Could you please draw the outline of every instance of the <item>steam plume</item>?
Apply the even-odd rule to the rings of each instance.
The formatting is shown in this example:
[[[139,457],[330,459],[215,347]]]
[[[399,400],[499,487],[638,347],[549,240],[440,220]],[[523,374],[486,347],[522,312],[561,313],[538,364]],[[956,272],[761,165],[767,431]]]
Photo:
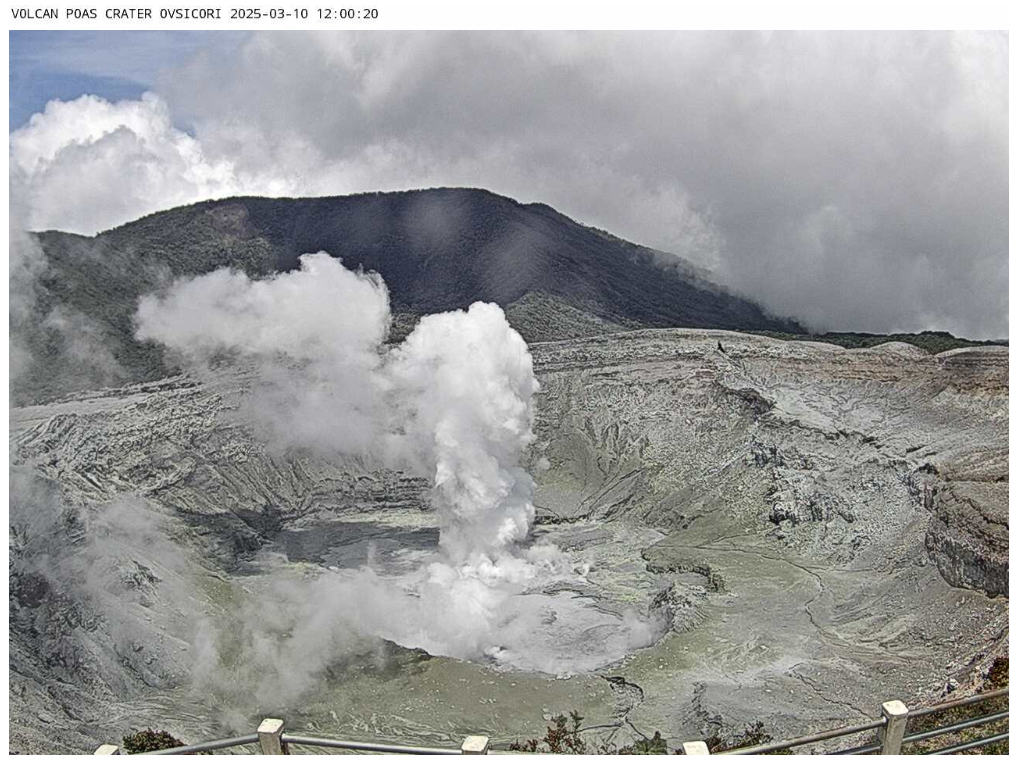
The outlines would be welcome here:
[[[137,315],[139,339],[160,341],[192,363],[205,363],[224,352],[256,360],[260,380],[250,411],[276,441],[330,455],[337,453],[372,455],[388,465],[405,468],[433,481],[433,503],[442,518],[442,546],[455,563],[477,554],[497,554],[525,536],[533,517],[533,481],[518,463],[523,452],[533,441],[533,396],[538,387],[527,346],[496,305],[476,303],[470,309],[425,317],[402,345],[387,353],[384,343],[390,323],[388,292],[378,275],[353,272],[325,253],[302,256],[300,270],[253,282],[244,274],[223,270],[175,284],[166,295],[142,298]]]
[[[550,672],[590,670],[604,664],[604,652],[592,657],[579,646],[566,658],[554,647],[596,628],[614,659],[654,639],[654,626],[628,616],[622,621],[566,595],[553,598],[540,592],[549,582],[581,576],[553,545],[522,546],[534,517],[534,482],[520,463],[533,439],[534,396],[538,388],[528,347],[495,304],[474,303],[468,310],[425,316],[399,347],[385,345],[390,319],[387,288],[377,275],[351,271],[325,253],[301,256],[300,270],[254,282],[243,274],[223,270],[173,284],[165,293],[142,298],[136,317],[138,339],[159,341],[199,370],[227,355],[253,365],[256,379],[246,412],[272,442],[325,456],[354,455],[427,478],[440,529],[439,551],[412,573],[388,578],[370,568],[322,572],[312,581],[270,577],[258,597],[273,600],[280,622],[269,622],[255,610],[237,612],[236,621],[206,639],[200,672],[213,675],[217,650],[246,651],[242,664],[273,665],[274,673],[231,674],[230,684],[261,701],[292,699],[333,661],[371,635],[440,655],[471,659],[486,658]],[[568,612],[554,632],[548,628],[557,616],[552,609]]]

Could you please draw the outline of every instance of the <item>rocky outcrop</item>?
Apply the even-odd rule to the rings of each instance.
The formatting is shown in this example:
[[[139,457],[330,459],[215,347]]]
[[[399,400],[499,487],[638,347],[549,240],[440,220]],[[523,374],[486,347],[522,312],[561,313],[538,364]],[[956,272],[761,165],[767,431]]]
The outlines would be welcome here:
[[[967,455],[941,467],[938,471],[942,481],[935,487],[931,501],[933,519],[925,539],[925,545],[946,580],[953,585],[981,590],[990,595],[1008,595],[1009,535],[1007,449],[995,449]]]

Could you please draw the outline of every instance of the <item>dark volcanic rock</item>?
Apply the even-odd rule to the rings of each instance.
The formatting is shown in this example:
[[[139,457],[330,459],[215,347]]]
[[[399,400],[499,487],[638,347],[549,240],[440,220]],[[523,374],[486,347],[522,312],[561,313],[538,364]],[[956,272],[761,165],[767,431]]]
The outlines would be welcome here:
[[[954,585],[981,590],[990,595],[1008,595],[1009,541],[1008,486],[1006,468],[1007,451],[1003,451],[1004,473],[990,471],[983,480],[950,480],[938,486],[933,497],[933,520],[926,536],[925,545],[946,580]]]
[[[132,319],[138,297],[162,286],[173,277],[200,275],[226,266],[260,277],[297,267],[300,254],[322,251],[341,258],[347,267],[380,272],[389,290],[395,315],[393,337],[405,335],[420,315],[465,307],[478,300],[498,303],[528,341],[559,340],[635,328],[676,326],[802,332],[797,323],[768,315],[759,305],[725,291],[684,260],[633,244],[580,224],[542,204],[524,204],[479,189],[445,189],[306,199],[239,198],[205,202],[154,214],[91,238],[51,231],[37,236],[48,263],[37,284],[36,315],[18,323],[20,342],[31,353],[32,363],[12,389],[19,403],[49,399],[67,392],[159,378],[169,373],[160,347],[134,342]],[[94,353],[83,352],[79,337],[69,347],[67,334],[45,318],[54,312],[105,354],[99,364]]]

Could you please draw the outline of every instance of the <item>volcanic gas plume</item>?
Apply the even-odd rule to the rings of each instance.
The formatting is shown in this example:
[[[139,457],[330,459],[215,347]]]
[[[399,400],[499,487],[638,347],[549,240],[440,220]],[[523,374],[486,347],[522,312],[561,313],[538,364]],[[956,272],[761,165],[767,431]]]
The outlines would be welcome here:
[[[413,572],[394,575],[375,568],[324,571],[312,580],[280,582],[276,592],[293,624],[284,639],[271,636],[283,628],[253,617],[244,621],[260,658],[267,649],[295,692],[355,636],[378,636],[432,653],[470,659],[486,658],[510,665],[555,672],[592,669],[653,641],[659,628],[634,616],[621,617],[589,607],[579,596],[544,592],[549,583],[580,579],[587,571],[552,545],[525,542],[534,517],[534,482],[520,463],[532,442],[536,380],[528,347],[497,305],[477,302],[470,309],[426,316],[399,346],[385,345],[390,319],[388,291],[378,275],[347,270],[338,259],[322,253],[301,256],[299,270],[256,281],[227,269],[175,283],[163,294],[143,297],[137,313],[137,338],[161,342],[197,373],[228,359],[252,365],[257,380],[242,417],[274,446],[326,456],[352,455],[431,480],[429,501],[439,517],[440,547],[420,556]],[[581,660],[570,640],[594,626],[602,628],[603,653]],[[281,688],[274,682],[261,687],[273,693]]]

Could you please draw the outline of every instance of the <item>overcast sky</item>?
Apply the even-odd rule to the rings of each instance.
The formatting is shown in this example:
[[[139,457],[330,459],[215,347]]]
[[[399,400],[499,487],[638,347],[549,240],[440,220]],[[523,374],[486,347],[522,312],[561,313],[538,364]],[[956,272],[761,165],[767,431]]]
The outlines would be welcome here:
[[[577,219],[642,244],[675,253],[712,270],[718,280],[818,329],[878,331],[941,329],[978,338],[1008,336],[1008,38],[1005,34],[503,33],[255,33],[11,33],[11,185],[32,227],[92,233],[162,208],[228,194],[315,195],[450,185],[483,187],[525,201],[542,201]]]

